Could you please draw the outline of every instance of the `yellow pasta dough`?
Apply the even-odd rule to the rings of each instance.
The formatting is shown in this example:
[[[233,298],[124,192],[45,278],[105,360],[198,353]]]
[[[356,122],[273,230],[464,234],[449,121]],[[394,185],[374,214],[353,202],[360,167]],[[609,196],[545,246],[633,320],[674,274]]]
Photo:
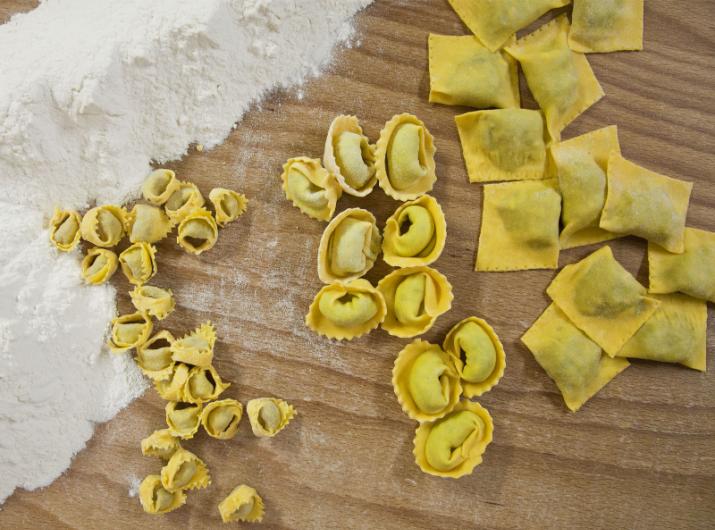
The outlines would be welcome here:
[[[126,223],[130,242],[135,243],[140,241],[144,241],[148,243],[154,243],[159,241],[166,237],[171,230],[172,226],[168,217],[162,209],[154,205],[142,204],[136,204],[126,217]]]
[[[137,242],[126,248],[119,256],[119,260],[122,270],[128,281],[134,285],[142,285],[148,282],[157,272],[156,255],[156,247],[145,242]]]
[[[161,470],[161,480],[163,488],[169,492],[182,491],[205,488],[211,484],[211,479],[206,464],[194,454],[182,448],[180,448],[175,451],[166,464]]]
[[[649,292],[654,293],[668,293],[681,292],[699,299],[715,303],[715,246],[715,233],[693,228],[686,228],[684,239],[684,252],[680,254],[673,254],[668,252],[661,247],[652,243],[648,244],[649,280]]]
[[[201,423],[208,435],[214,438],[221,439],[231,439],[236,435],[243,412],[243,407],[240,402],[234,399],[224,399],[209,403],[203,408],[201,419]]]
[[[413,452],[417,463],[423,472],[436,476],[456,478],[471,474],[476,466],[482,462],[482,456],[493,439],[493,421],[488,411],[478,403],[462,399],[449,414],[433,422],[420,424],[416,430]]]
[[[209,199],[214,207],[216,221],[219,226],[223,227],[239,218],[246,210],[248,202],[246,196],[230,189],[222,188],[213,188],[209,194]]]
[[[572,15],[572,25],[569,35],[569,45],[573,50],[586,53],[595,52],[611,52],[625,50],[643,50],[643,34],[644,0],[575,0]]]
[[[548,287],[547,293],[558,307],[583,332],[609,355],[613,357],[635,333],[652,315],[659,305],[659,301],[646,296],[646,290],[614,257],[610,247],[604,246],[577,263],[565,266]]]
[[[78,212],[70,210],[61,210],[56,207],[49,224],[49,228],[50,240],[57,249],[64,252],[68,252],[74,249],[78,244],[81,237],[80,224],[81,226],[81,217]]]
[[[429,102],[451,105],[461,105],[479,108],[519,108],[520,98],[517,65],[513,58],[501,50],[493,52],[484,47],[474,36],[453,36],[430,34],[428,40],[430,85]]]
[[[476,271],[507,271],[533,269],[554,269],[558,267],[559,251],[559,221],[561,210],[561,199],[555,179],[488,184],[484,188],[484,203],[476,263]]]
[[[381,293],[366,280],[360,279],[345,283],[335,283],[324,286],[318,293],[311,304],[305,320],[307,326],[320,335],[339,340],[356,338],[374,329],[384,320],[386,312],[385,302]]]
[[[102,205],[91,209],[85,213],[80,224],[80,231],[83,239],[99,247],[108,248],[117,245],[125,233],[125,225],[127,212],[121,206],[111,205]]]
[[[175,191],[169,196],[164,205],[165,212],[173,224],[177,224],[190,214],[204,205],[205,201],[203,196],[195,184],[183,181],[179,181]]]
[[[185,385],[182,400],[191,403],[202,403],[216,399],[222,392],[230,386],[230,383],[224,382],[219,375],[213,366],[206,367],[194,366],[189,371]]]
[[[215,328],[211,322],[207,321],[194,330],[183,337],[173,342],[171,347],[173,360],[192,365],[206,368],[210,366],[213,360],[213,351],[216,340],[216,333]]]
[[[211,213],[207,209],[199,208],[187,215],[180,223],[178,227],[177,243],[185,250],[191,254],[198,255],[210,249],[215,245],[218,235],[218,229],[216,221]]]
[[[162,205],[179,189],[180,184],[173,171],[166,169],[157,169],[149,174],[142,185],[142,194],[145,200],[154,205]]]
[[[616,233],[641,237],[674,253],[682,253],[685,248],[685,225],[690,196],[692,189],[692,183],[664,176],[637,165],[625,159],[614,151],[610,156],[608,166],[608,189],[605,204],[600,221],[600,228]]]
[[[162,514],[170,512],[184,505],[186,501],[186,496],[184,492],[180,490],[173,492],[168,492],[162,485],[160,475],[148,475],[141,483],[139,489],[139,498],[144,511],[150,514]]]
[[[624,346],[617,354],[617,357],[637,358],[663,362],[676,363],[704,372],[706,368],[707,303],[681,294],[653,295],[661,303],[653,315]]]
[[[246,485],[239,485],[217,506],[223,522],[226,523],[234,521],[253,522],[261,522],[264,515],[264,505],[263,501],[254,488]]]
[[[251,399],[247,404],[246,410],[254,435],[258,437],[272,437],[285,428],[288,424],[297,414],[293,406],[283,400],[271,397]]]
[[[386,222],[384,231],[382,244],[383,258],[389,265],[401,267],[428,265],[437,260],[441,254],[446,241],[446,221],[442,209],[437,200],[427,194],[412,201],[403,203]]]
[[[108,343],[109,348],[114,352],[121,352],[141,346],[150,336],[153,328],[151,317],[146,312],[134,312],[136,313],[122,315],[113,319],[111,323],[111,330],[110,339]]]
[[[606,197],[607,173],[609,157],[612,152],[620,154],[620,148],[616,126],[608,126],[551,146],[551,153],[557,169],[560,190],[562,197],[562,219],[563,227],[560,237],[561,248],[563,249],[596,243],[612,239],[619,236],[600,228],[599,223]]]
[[[154,382],[155,389],[162,399],[175,402],[183,400],[188,379],[191,367],[185,364],[172,362],[168,377],[157,378]]]
[[[558,142],[562,130],[582,113],[605,95],[589,64],[585,55],[571,50],[568,45],[568,36],[570,25],[566,15],[562,15],[520,40],[514,45],[506,48],[507,52],[519,61],[532,94],[545,115],[548,130],[552,139]]]
[[[524,109],[499,109],[471,112],[456,116],[455,120],[460,138],[464,158],[470,182],[482,182],[542,179],[546,174],[547,164],[544,121],[542,115],[539,111]]]
[[[174,453],[181,448],[179,440],[170,433],[169,429],[161,429],[155,431],[150,435],[141,441],[141,451],[144,456],[152,456],[161,458],[168,461]]]
[[[453,298],[452,287],[446,277],[434,269],[428,267],[420,266],[394,270],[379,282],[377,288],[384,298],[386,306],[386,316],[381,325],[383,329],[393,336],[407,338],[422,334],[431,328],[438,317],[450,310]]]
[[[357,117],[348,115],[340,115],[335,118],[331,124],[326,139],[323,157],[323,163],[326,169],[334,175],[343,191],[350,195],[363,197],[369,194],[377,181],[375,171],[375,155],[374,148],[364,134]]]
[[[381,238],[374,216],[369,211],[359,208],[351,208],[343,211],[332,220],[325,229],[321,237],[318,253],[318,276],[322,282],[329,283],[337,281],[346,282],[359,278],[369,271],[373,266],[380,250]]]
[[[320,221],[327,221],[331,219],[334,213],[337,201],[342,194],[342,189],[335,176],[321,165],[320,160],[306,157],[290,158],[283,166],[281,177],[286,198],[292,202],[294,206],[310,217]]]
[[[454,326],[448,333],[443,344],[443,349],[461,362],[455,364],[459,371],[464,396],[468,398],[480,396],[495,386],[504,374],[506,363],[506,358],[503,346],[492,327],[482,319],[473,316],[465,319]]]
[[[462,392],[459,373],[459,360],[449,355],[438,346],[422,340],[416,339],[401,350],[395,361],[392,373],[392,381],[393,389],[404,412],[411,418],[420,422],[432,421],[448,414],[456,405]]]
[[[129,294],[135,308],[139,311],[145,311],[153,317],[162,320],[168,316],[175,309],[175,300],[171,290],[147,285],[137,285]]]
[[[385,125],[376,144],[376,173],[379,185],[388,196],[400,201],[411,200],[431,191],[437,178],[434,156],[436,151],[433,138],[422,121],[412,114],[394,115]]]
[[[139,367],[146,376],[155,381],[162,381],[171,378],[174,370],[174,362],[171,356],[171,344],[175,341],[173,336],[168,330],[162,330],[152,336],[136,348],[136,362]]]
[[[82,276],[86,283],[93,285],[98,285],[103,283],[110,279],[116,271],[118,267],[118,257],[113,251],[96,247],[94,247],[88,250],[81,263]]]
[[[167,425],[171,434],[176,437],[183,439],[191,439],[199,429],[201,415],[203,407],[201,403],[190,403],[171,401],[165,407],[165,416]]]

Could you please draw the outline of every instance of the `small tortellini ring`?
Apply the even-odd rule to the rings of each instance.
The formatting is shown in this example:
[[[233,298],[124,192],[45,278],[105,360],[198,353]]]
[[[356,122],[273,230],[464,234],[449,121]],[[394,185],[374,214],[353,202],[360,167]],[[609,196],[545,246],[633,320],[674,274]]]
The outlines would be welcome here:
[[[96,247],[94,247],[88,250],[81,263],[81,273],[84,280],[87,284],[94,285],[100,285],[110,279],[116,271],[118,267],[118,257],[113,251]]]
[[[152,456],[167,460],[181,447],[179,440],[170,433],[169,429],[161,429],[155,431],[150,435],[141,441],[141,451],[144,456]]]
[[[142,285],[148,282],[157,272],[156,255],[156,247],[145,242],[137,242],[126,248],[119,256],[119,260],[122,270],[128,281],[134,285]]]
[[[190,369],[184,388],[183,396],[182,400],[189,403],[202,403],[216,399],[220,394],[231,385],[223,381],[213,366],[210,366],[206,368],[195,366]]]
[[[141,483],[139,489],[139,498],[142,506],[145,512],[151,514],[164,514],[172,511],[184,505],[186,501],[186,495],[183,491],[179,490],[172,492],[167,491],[162,485],[161,479],[160,475],[153,474],[146,477]]]
[[[70,210],[61,210],[56,208],[49,224],[50,240],[57,249],[64,252],[68,252],[74,249],[77,245],[81,237],[80,224],[81,226],[81,217],[78,212]]]
[[[137,347],[135,360],[140,369],[146,376],[155,381],[163,381],[171,378],[174,371],[174,362],[171,357],[171,344],[175,341],[173,336],[168,330],[162,330],[155,334],[142,344]]]
[[[82,238],[92,244],[99,247],[106,248],[113,247],[117,245],[125,234],[126,212],[122,207],[114,205],[102,205],[91,209],[85,213],[80,225],[80,230]]]
[[[258,437],[272,437],[285,428],[288,424],[297,414],[293,406],[283,400],[272,398],[258,398],[250,400],[247,404],[247,413],[254,435]]]
[[[162,398],[168,401],[182,401],[185,394],[185,389],[191,367],[182,363],[173,363],[168,377],[158,378],[154,380],[154,385],[157,392]]]
[[[287,199],[291,201],[293,205],[311,218],[321,221],[328,221],[333,216],[337,201],[342,194],[342,190],[334,175],[322,166],[319,159],[313,159],[306,157],[296,157],[288,160],[283,166],[283,172],[281,176],[283,189]]]
[[[205,201],[203,196],[196,185],[190,182],[183,181],[179,181],[177,188],[169,197],[164,205],[165,212],[174,225],[179,223],[190,214],[204,205]]]
[[[185,449],[181,448],[175,451],[161,471],[161,478],[162,486],[169,492],[181,491],[205,488],[211,484],[211,479],[206,464],[193,453]]]
[[[216,221],[219,226],[223,227],[239,218],[246,210],[248,201],[246,196],[230,189],[222,188],[213,188],[209,194],[209,199],[214,207]]]
[[[137,286],[129,293],[132,303],[137,310],[141,311],[145,311],[158,320],[162,320],[168,316],[175,308],[175,300],[171,290],[148,285]]]
[[[423,265],[429,265],[438,259],[442,252],[446,241],[446,221],[443,212],[437,200],[427,194],[415,200],[403,203],[386,222],[383,237],[382,251],[385,262],[392,266],[403,267]]]
[[[261,522],[264,515],[264,504],[262,499],[254,488],[243,484],[236,487],[218,506],[219,511],[223,522],[226,523],[235,521],[250,522]]]
[[[327,134],[324,151],[323,162],[326,169],[334,175],[343,191],[350,195],[361,197],[367,196],[373,189],[376,182],[374,146],[370,145],[368,138],[365,136],[356,116],[342,115],[336,117],[331,124]]]
[[[198,255],[213,248],[217,240],[218,234],[218,229],[216,221],[211,213],[207,209],[200,208],[187,215],[180,223],[178,227],[177,244],[190,254]]]
[[[221,439],[231,439],[236,435],[243,413],[243,407],[241,403],[234,399],[224,399],[209,403],[204,407],[201,418],[201,423],[208,435],[214,438]]]
[[[172,229],[172,225],[166,213],[160,208],[154,205],[142,204],[136,204],[131,211],[127,214],[126,223],[130,242],[135,243],[141,241],[149,243],[155,243],[165,238]]]
[[[182,439],[192,439],[200,427],[200,419],[203,407],[201,403],[191,403],[171,401],[165,407],[165,416],[167,425],[172,435]]]
[[[172,343],[172,357],[175,361],[206,368],[210,367],[213,360],[213,351],[216,340],[216,333],[215,328],[211,322],[207,321],[188,334]]]
[[[136,313],[122,315],[113,319],[111,325],[111,333],[108,345],[111,351],[118,353],[141,346],[148,339],[152,332],[153,328],[153,324],[150,316],[144,312],[134,312]]]
[[[145,200],[154,205],[161,206],[179,189],[180,184],[173,171],[166,169],[157,169],[149,174],[142,185],[142,194]]]

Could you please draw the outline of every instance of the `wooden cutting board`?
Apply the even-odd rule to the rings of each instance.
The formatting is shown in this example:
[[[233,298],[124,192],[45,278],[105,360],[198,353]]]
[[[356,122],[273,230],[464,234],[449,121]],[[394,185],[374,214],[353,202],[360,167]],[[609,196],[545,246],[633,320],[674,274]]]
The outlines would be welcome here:
[[[245,400],[272,394],[293,402],[301,415],[274,440],[254,439],[245,420],[236,439],[223,442],[200,436],[185,445],[208,462],[214,481],[209,489],[190,493],[186,507],[162,518],[146,515],[128,492],[131,478],[159,472],[159,461],[140,456],[139,440],[164,424],[163,403],[152,389],[96,432],[67,473],[41,492],[16,491],[0,512],[0,528],[207,528],[221,525],[216,505],[239,482],[254,485],[264,497],[267,510],[263,528],[707,528],[715,519],[715,377],[676,366],[636,361],[575,415],[567,411],[556,388],[518,339],[549,302],[543,292],[555,272],[475,273],[473,267],[482,201],[481,186],[468,184],[453,119],[462,109],[428,104],[427,33],[463,34],[466,30],[444,0],[412,2],[379,0],[357,17],[360,46],[338,52],[333,68],[304,88],[301,94],[278,92],[246,116],[224,145],[205,152],[193,151],[172,169],[207,192],[214,186],[236,187],[250,197],[250,210],[240,221],[222,231],[217,247],[198,258],[181,253],[172,240],[160,244],[157,285],[172,288],[179,302],[176,312],[162,324],[178,335],[208,319],[217,326],[216,367],[233,385],[225,395]],[[320,156],[329,121],[339,113],[357,113],[374,140],[386,119],[399,112],[413,112],[424,120],[436,138],[439,179],[434,192],[446,212],[449,233],[445,251],[436,265],[454,284],[455,304],[423,338],[438,343],[454,323],[471,314],[485,317],[504,340],[509,363],[501,384],[479,400],[495,419],[495,439],[474,475],[455,481],[421,474],[411,454],[415,424],[401,412],[389,382],[394,356],[407,342],[378,331],[346,345],[328,341],[311,334],[302,323],[309,303],[321,285],[316,275],[316,252],[323,225],[304,216],[284,199],[278,179],[284,159],[299,155]],[[647,0],[645,52],[596,55],[588,57],[608,96],[567,129],[565,138],[617,123],[625,156],[656,171],[695,182],[688,224],[715,231],[715,6],[711,0]],[[629,238],[611,243],[618,259],[644,283],[647,279],[644,241]],[[382,223],[398,205],[378,189],[364,200],[344,196],[338,207],[369,207]],[[5,0],[0,5],[0,20],[34,2]],[[578,261],[597,247],[588,247],[562,253],[561,265]],[[129,311],[128,285],[117,275],[120,311]],[[381,261],[366,277],[376,283],[389,269]],[[710,316],[708,349],[713,352],[715,332]],[[525,105],[535,107],[524,87]]]

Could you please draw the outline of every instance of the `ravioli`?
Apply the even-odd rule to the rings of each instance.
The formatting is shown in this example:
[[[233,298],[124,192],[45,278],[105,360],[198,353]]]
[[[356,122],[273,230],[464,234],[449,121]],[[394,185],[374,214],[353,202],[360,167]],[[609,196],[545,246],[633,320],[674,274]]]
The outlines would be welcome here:
[[[248,402],[246,408],[247,413],[254,435],[258,437],[272,437],[285,428],[288,424],[297,414],[293,406],[283,400],[271,397],[253,399]]]
[[[111,205],[101,205],[93,208],[86,212],[80,223],[80,232],[83,239],[88,242],[99,247],[106,248],[113,247],[117,245],[123,237],[125,233],[125,225],[127,212],[121,206]]]
[[[217,223],[212,214],[207,209],[199,208],[184,217],[178,227],[177,244],[190,254],[199,255],[213,247],[217,241],[218,233]]]
[[[172,455],[165,466],[161,470],[161,480],[163,488],[169,492],[173,492],[207,488],[211,483],[211,479],[206,464],[193,453],[183,448],[178,448]]]
[[[162,330],[152,336],[136,348],[136,355],[135,359],[137,364],[141,370],[146,376],[155,381],[162,381],[171,378],[174,371],[174,362],[171,356],[171,346],[174,341],[173,335],[167,330]]]
[[[246,196],[233,190],[218,187],[211,190],[209,194],[209,198],[214,208],[216,221],[219,226],[223,227],[239,218],[246,211],[248,202]]]
[[[126,248],[119,256],[118,260],[124,274],[129,282],[134,285],[140,286],[148,282],[157,273],[156,254],[156,247],[145,242],[137,242]]]
[[[162,485],[160,475],[148,475],[141,483],[139,489],[139,498],[142,506],[145,512],[151,514],[162,514],[170,512],[184,505],[186,501],[186,494],[180,490],[173,492],[168,492]]]
[[[183,337],[173,342],[171,348],[173,360],[184,363],[205,368],[210,367],[213,360],[213,351],[216,340],[216,333],[215,328],[211,322],[207,321],[194,330]]]
[[[462,399],[449,414],[433,422],[419,424],[415,434],[413,454],[420,469],[427,474],[455,479],[472,473],[475,467],[481,463],[485,452],[493,437],[493,421],[488,411],[478,403]]]
[[[571,31],[569,33],[569,44],[572,50],[585,53],[602,52],[612,52],[626,50],[643,50],[643,34],[644,0],[574,0]]]
[[[171,401],[165,405],[165,416],[167,425],[171,434],[176,437],[183,439],[192,439],[199,428],[201,415],[203,407],[201,403],[191,403]]]
[[[264,505],[263,501],[254,488],[242,484],[232,490],[232,491],[218,506],[218,510],[224,523],[235,521],[250,522],[261,522],[264,515]]]
[[[296,157],[288,160],[283,166],[283,172],[281,176],[283,189],[287,199],[291,201],[294,206],[309,217],[321,221],[329,221],[334,214],[337,201],[342,194],[342,189],[335,176],[321,165],[320,160],[307,157]]]
[[[436,270],[428,267],[420,266],[399,269],[395,270],[383,278],[378,284],[377,288],[384,298],[386,306],[386,315],[381,327],[390,334],[397,337],[408,338],[424,333],[432,327],[438,317],[450,310],[453,298],[452,287],[447,278]]]
[[[518,109],[501,109],[470,112],[455,117],[463,154],[470,182],[484,182],[541,179],[546,176],[547,164],[544,121],[542,115],[538,110]]]
[[[475,36],[453,36],[430,34],[428,39],[430,86],[429,101],[433,103],[468,106],[478,108],[519,108],[520,98],[517,65],[513,58],[502,51],[493,52],[484,47]]]
[[[715,233],[693,228],[686,228],[684,238],[684,252],[680,254],[672,254],[657,245],[649,243],[648,248],[649,276],[649,292],[654,293],[668,293],[681,292],[699,299],[715,303],[715,276],[713,272],[715,268]]]
[[[321,237],[318,253],[318,276],[323,283],[340,282],[348,282],[362,276],[372,268],[380,251],[381,237],[375,218],[369,211],[359,208],[351,208],[343,211],[332,220],[325,229]]]
[[[185,394],[185,390],[191,367],[183,363],[172,362],[168,377],[163,376],[154,380],[155,389],[162,399],[169,401],[176,402],[182,401]]]
[[[221,393],[231,385],[223,381],[213,366],[206,367],[194,366],[189,371],[183,392],[182,401],[190,403],[203,403],[217,399]]]
[[[609,126],[551,146],[551,153],[557,169],[560,190],[562,197],[562,221],[563,227],[560,237],[560,244],[562,249],[597,243],[615,238],[620,236],[599,228],[599,222],[606,198],[608,161],[611,153],[621,154],[616,126]]]
[[[168,235],[172,228],[171,222],[168,217],[162,209],[156,206],[144,204],[136,204],[126,218],[127,229],[131,243],[142,241],[149,243],[154,243],[163,239]]]
[[[484,187],[484,203],[476,263],[476,271],[509,271],[535,269],[554,269],[558,267],[559,251],[559,220],[561,212],[561,199],[555,179],[489,184]]]
[[[81,263],[81,273],[85,282],[91,285],[99,285],[109,280],[117,270],[118,266],[118,257],[113,251],[96,247],[94,247],[88,250]]]
[[[603,229],[620,234],[638,236],[661,246],[667,251],[679,254],[685,250],[685,228],[687,212],[693,183],[664,176],[637,165],[625,159],[617,153],[611,153],[608,166],[608,191],[599,226]]]
[[[384,320],[386,313],[385,301],[381,293],[366,280],[360,279],[345,283],[335,283],[324,286],[318,293],[311,304],[305,319],[306,325],[315,332],[328,338],[343,340],[351,340],[365,334],[374,329]]]
[[[335,118],[329,128],[326,139],[323,157],[323,163],[328,172],[334,175],[343,191],[350,195],[361,197],[366,196],[372,191],[377,180],[376,175],[374,146],[369,143],[369,139],[364,134],[357,117],[348,115],[340,115]]]
[[[493,329],[485,320],[472,316],[465,319],[454,326],[448,333],[443,344],[443,349],[459,361],[456,365],[458,369],[464,396],[468,398],[480,396],[495,386],[504,374],[506,363],[506,358],[503,346],[501,342]]]
[[[171,290],[147,285],[138,285],[129,293],[133,305],[139,311],[145,311],[153,317],[163,321],[175,308],[175,300]]]
[[[177,187],[173,193],[169,196],[164,205],[165,212],[174,225],[179,223],[190,214],[204,205],[205,201],[203,196],[196,185],[190,182],[179,181]]]
[[[64,252],[68,252],[74,249],[77,245],[81,237],[80,224],[81,226],[81,217],[78,212],[70,210],[62,210],[55,208],[54,213],[49,223],[49,228],[50,240],[57,249]]]
[[[181,447],[179,440],[170,433],[169,429],[155,430],[150,436],[144,438],[141,442],[141,451],[144,456],[152,456],[167,460]]]
[[[234,399],[224,399],[209,403],[204,407],[201,418],[201,423],[208,435],[214,438],[225,440],[233,438],[236,434],[243,414],[243,405]]]
[[[452,411],[457,404],[462,390],[459,373],[459,361],[445,352],[438,346],[422,340],[416,339],[401,350],[395,361],[392,373],[392,381],[393,389],[404,412],[411,418],[420,422],[432,421],[442,417]]]
[[[151,204],[159,206],[164,204],[179,188],[180,184],[173,171],[166,169],[157,169],[149,174],[142,185],[142,194],[144,199]]]
[[[659,305],[659,301],[646,296],[646,290],[614,257],[610,247],[604,246],[577,263],[565,266],[554,279],[547,289],[547,293],[557,306],[573,323],[612,358],[636,332],[653,314]]]
[[[445,217],[441,207],[435,198],[425,195],[417,199],[402,204],[386,222],[383,234],[382,248],[383,258],[389,265],[401,267],[428,265],[437,260],[443,251],[447,234]]]
[[[572,322],[555,304],[551,304],[524,335],[521,340],[532,353],[536,360],[558,387],[568,408],[574,412],[598,392],[619,373],[630,365],[626,359],[618,358],[612,359],[603,353],[602,348],[575,326]]]
[[[506,51],[519,61],[531,92],[545,115],[548,130],[553,141],[559,141],[561,131],[576,118],[605,95],[585,55],[571,50],[568,45],[569,22],[565,13],[521,39],[514,45],[507,47]]]
[[[152,320],[148,314],[144,312],[134,312],[136,313],[122,315],[113,319],[111,323],[111,332],[108,344],[111,351],[118,353],[141,346],[150,336],[153,328]]]
[[[376,144],[376,173],[379,185],[388,196],[401,201],[412,200],[432,190],[437,178],[434,155],[436,151],[433,138],[422,121],[412,114],[394,115],[385,125]]]

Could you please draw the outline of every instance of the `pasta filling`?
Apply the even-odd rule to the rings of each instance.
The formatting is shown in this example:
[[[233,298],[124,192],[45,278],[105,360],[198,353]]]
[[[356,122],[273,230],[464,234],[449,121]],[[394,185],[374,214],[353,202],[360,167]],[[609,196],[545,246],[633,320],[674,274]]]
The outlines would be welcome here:
[[[275,403],[271,401],[266,401],[261,407],[258,416],[258,420],[263,428],[268,431],[275,431],[280,426],[282,419],[281,411]]]

